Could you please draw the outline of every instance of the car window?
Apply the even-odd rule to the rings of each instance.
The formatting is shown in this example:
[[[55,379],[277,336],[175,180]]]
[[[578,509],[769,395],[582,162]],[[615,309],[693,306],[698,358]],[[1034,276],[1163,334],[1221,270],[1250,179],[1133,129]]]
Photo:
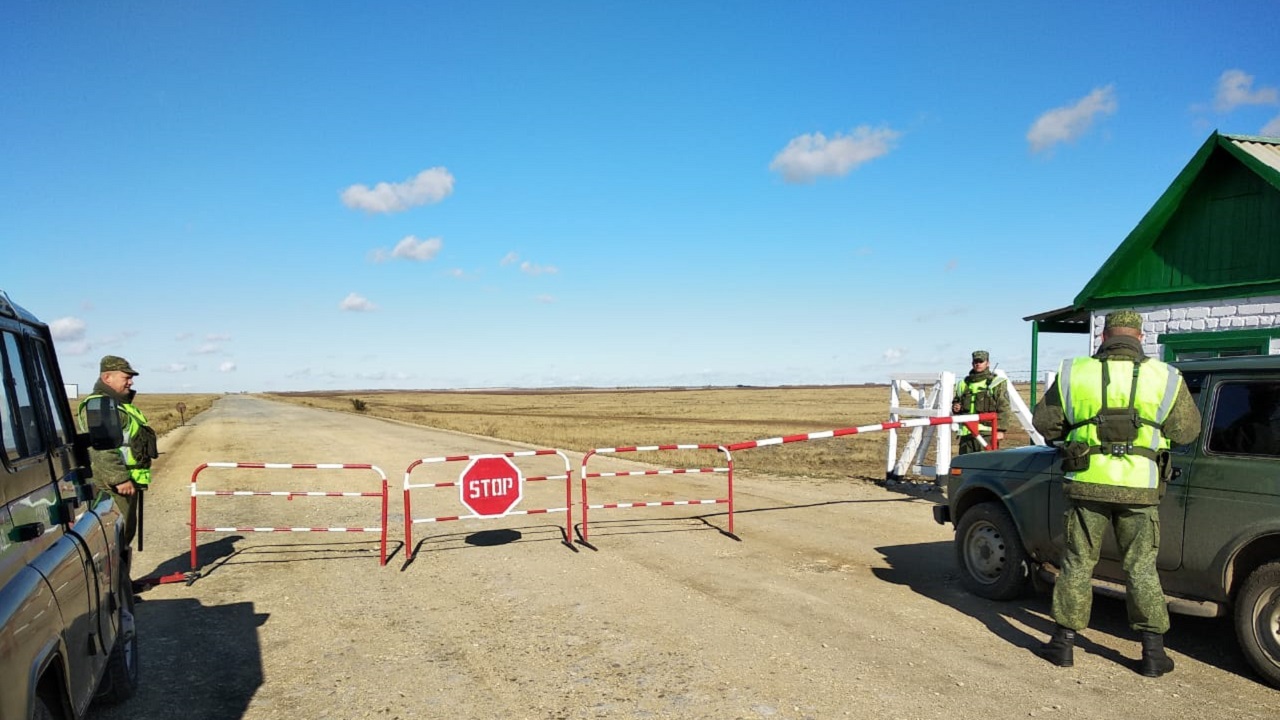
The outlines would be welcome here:
[[[1217,388],[1209,431],[1208,449],[1212,452],[1253,456],[1280,457],[1280,382],[1259,381],[1222,382]]]
[[[20,353],[19,338],[14,333],[5,331],[0,346],[0,373],[3,381],[5,398],[0,416],[5,459],[11,462],[35,456],[43,452],[45,448],[44,438],[40,430],[40,418],[30,389],[31,385]]]
[[[56,366],[52,353],[43,341],[33,340],[36,352],[39,386],[43,388],[46,402],[47,413],[51,420],[50,424],[55,434],[56,446],[65,446],[71,443],[71,436],[64,422],[65,414],[59,408],[67,404],[66,389],[60,385],[52,381],[53,374],[49,369]]]

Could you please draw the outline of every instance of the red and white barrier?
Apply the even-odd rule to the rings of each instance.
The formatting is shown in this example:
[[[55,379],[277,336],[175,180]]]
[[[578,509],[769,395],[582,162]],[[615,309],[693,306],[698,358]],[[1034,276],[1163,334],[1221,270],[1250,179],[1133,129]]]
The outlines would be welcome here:
[[[582,517],[580,541],[588,545],[588,510],[593,509],[612,509],[709,504],[728,504],[728,533],[732,535],[734,530],[733,477],[733,462],[731,454],[725,446],[714,444],[673,444],[663,445],[599,448],[587,452],[583,458],[581,468],[581,511]],[[725,498],[684,500],[669,500],[646,502],[619,502],[591,505],[588,499],[588,479],[656,475],[699,474],[724,472],[727,476],[727,494]],[[592,473],[587,470],[588,463],[595,455],[676,450],[715,450],[724,454],[727,464],[723,467],[672,469]]]
[[[405,470],[403,493],[406,557],[411,560],[414,554],[413,535],[412,529],[414,524],[500,517],[511,515],[529,515],[566,512],[566,543],[570,543],[572,528],[571,466],[566,455],[557,449],[539,449],[495,454],[479,454],[425,458],[413,461]],[[477,498],[468,498],[467,493],[469,481],[475,481],[471,487],[479,494],[480,490],[488,491],[493,478],[481,477],[482,471],[474,478],[468,477],[472,469],[479,467],[478,462],[501,458],[509,459],[558,455],[564,463],[564,474],[524,477],[517,470],[513,486],[503,485],[501,492],[507,497],[499,497],[499,509],[493,512],[479,512],[474,508],[479,507]],[[467,514],[416,518],[412,516],[410,491],[415,488],[459,487],[460,503],[471,512]],[[514,507],[523,497],[522,484],[537,481],[565,480],[565,506],[515,511]],[[469,462],[457,481],[430,483],[413,483],[410,478],[414,469],[426,464],[456,462]]]
[[[890,422],[804,434],[786,436],[735,443],[727,446],[730,451],[734,451],[766,446],[868,433],[872,432],[959,423],[967,425],[976,433],[979,421],[992,421],[994,431],[995,413],[975,414],[916,419]],[[996,442],[993,438],[991,448],[996,449]]]
[[[211,462],[202,464],[193,471],[191,478],[190,527],[190,559],[193,572],[197,567],[197,533],[204,532],[230,533],[235,532],[301,532],[380,533],[380,564],[385,566],[387,553],[388,482],[386,476],[379,467],[368,464],[336,464],[229,462]],[[377,527],[290,527],[268,526],[200,527],[197,522],[197,502],[199,497],[210,497],[215,496],[225,497],[248,496],[273,496],[291,499],[295,497],[343,497],[354,498],[381,497],[381,525]],[[356,491],[345,492],[299,491],[225,490],[199,490],[197,482],[199,475],[205,470],[211,468],[234,469],[306,470],[372,470],[380,477],[381,492]]]

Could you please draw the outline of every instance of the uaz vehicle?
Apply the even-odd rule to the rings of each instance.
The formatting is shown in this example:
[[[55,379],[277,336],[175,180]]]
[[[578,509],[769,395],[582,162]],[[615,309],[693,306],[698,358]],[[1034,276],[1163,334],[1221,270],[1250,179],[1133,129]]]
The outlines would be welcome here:
[[[129,549],[120,542],[124,520],[109,496],[99,496],[88,477],[88,436],[77,434],[47,326],[15,304],[0,290],[0,380],[3,384],[3,402],[0,406],[0,434],[3,438],[0,477],[0,584],[0,673],[5,687],[0,696],[0,720],[20,720],[81,717],[95,697],[112,703],[132,697],[138,684],[137,642],[133,627],[133,596],[129,572]]]
[[[1232,613],[1238,641],[1249,662],[1268,683],[1280,688],[1280,355],[1182,361],[1177,363],[1202,414],[1203,430],[1196,442],[1172,448],[1174,475],[1160,504],[1161,544],[1157,565],[1171,612],[1208,617]],[[1064,548],[1064,503],[1060,456],[1054,447],[1034,446],[960,456],[954,461],[946,490],[946,502],[933,508],[938,523],[954,522],[956,532],[954,544],[963,584],[973,593],[989,599],[1011,599],[1025,592],[1035,579],[1053,579]],[[1114,537],[1109,531],[1093,578],[1096,592],[1124,597],[1124,575]]]

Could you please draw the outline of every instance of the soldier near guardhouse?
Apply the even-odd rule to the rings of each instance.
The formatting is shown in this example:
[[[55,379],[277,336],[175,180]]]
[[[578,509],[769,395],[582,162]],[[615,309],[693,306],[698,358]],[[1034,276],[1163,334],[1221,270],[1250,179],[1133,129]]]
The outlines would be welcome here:
[[[1143,353],[1142,315],[1129,309],[1107,314],[1100,345],[1095,355],[1064,360],[1057,377],[1034,412],[1033,425],[1049,442],[1059,441],[1065,479],[1063,487],[1066,498],[1065,547],[1059,576],[1053,591],[1052,612],[1056,626],[1051,638],[1039,648],[1037,653],[1057,666],[1072,667],[1076,633],[1088,626],[1091,610],[1093,569],[1098,562],[1106,528],[1113,528],[1126,571],[1126,607],[1130,626],[1141,635],[1142,654],[1136,670],[1146,677],[1158,677],[1173,670],[1174,662],[1164,651],[1163,638],[1171,624],[1156,565],[1160,539],[1158,507],[1169,467],[1168,447],[1193,441],[1199,434],[1202,419],[1178,370]]]
[[[1006,379],[995,374],[990,367],[989,354],[986,350],[975,350],[971,356],[972,360],[971,371],[956,384],[952,408],[953,414],[998,413],[997,428],[1006,428],[1010,420],[1010,404]],[[958,455],[981,451],[984,446],[984,441],[989,442],[992,427],[982,422],[978,427],[983,439],[973,433],[968,425],[962,424],[958,426],[959,442]],[[1004,430],[998,430],[997,440],[1004,440]]]

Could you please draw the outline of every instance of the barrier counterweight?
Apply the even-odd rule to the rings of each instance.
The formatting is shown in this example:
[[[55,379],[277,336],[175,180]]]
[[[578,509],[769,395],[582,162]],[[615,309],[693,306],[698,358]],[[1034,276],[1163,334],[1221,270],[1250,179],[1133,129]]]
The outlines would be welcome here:
[[[191,480],[190,521],[190,559],[193,572],[197,567],[197,534],[201,532],[213,533],[250,532],[272,533],[279,532],[380,533],[380,564],[385,566],[387,555],[388,482],[384,472],[376,466],[369,464],[275,463],[247,462],[208,462],[194,469]],[[198,526],[198,497],[284,497],[290,500],[297,497],[381,498],[380,527],[312,527],[244,526],[204,527]],[[202,472],[210,468],[233,469],[299,470],[366,470],[375,472],[380,480],[380,491],[322,491],[204,490],[199,489],[197,481]]]
[[[588,545],[588,510],[712,504],[726,504],[728,511],[728,534],[734,535],[733,459],[729,449],[722,445],[701,443],[703,444],[679,444],[601,448],[588,451],[583,457],[580,476],[581,492],[581,542]],[[727,493],[725,497],[712,499],[690,499],[643,502],[625,502],[590,504],[588,498],[588,479],[621,477],[690,474],[706,474],[723,473],[727,478]],[[724,454],[727,464],[722,467],[660,469],[616,472],[588,472],[588,462],[597,455],[680,450],[714,450]]]

